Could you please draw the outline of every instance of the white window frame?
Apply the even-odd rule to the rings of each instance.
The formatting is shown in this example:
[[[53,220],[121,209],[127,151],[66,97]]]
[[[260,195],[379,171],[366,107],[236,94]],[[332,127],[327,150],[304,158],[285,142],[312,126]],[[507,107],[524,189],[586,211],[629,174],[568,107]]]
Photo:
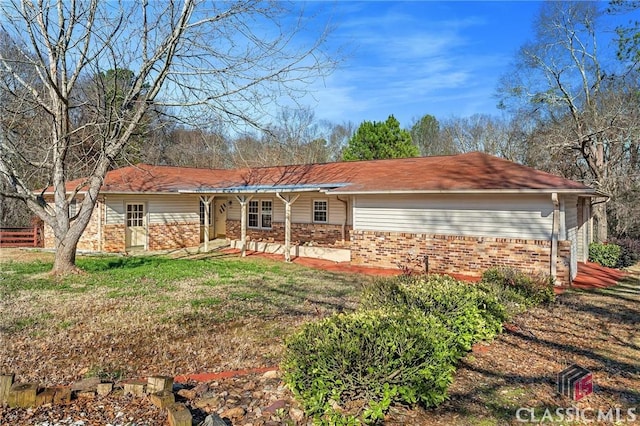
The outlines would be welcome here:
[[[205,203],[201,200],[199,200],[199,210],[200,222],[200,226],[204,226],[205,224]],[[214,213],[214,203],[210,201],[209,206],[209,223],[210,227],[213,223]]]
[[[274,204],[272,199],[258,199],[256,200],[250,200],[248,204],[247,215],[247,227],[251,229],[262,230],[272,230]],[[255,220],[256,226],[251,225],[251,216],[255,215]],[[265,226],[265,218],[269,217],[269,226]],[[269,204],[270,208],[265,208],[265,203]],[[252,211],[252,204],[255,210]]]
[[[312,222],[315,223],[328,223],[329,215],[329,203],[328,199],[316,199],[312,200]],[[325,220],[317,220],[316,217],[316,213],[324,213],[325,215]],[[316,209],[316,203],[324,203],[325,206],[324,210],[322,210]]]

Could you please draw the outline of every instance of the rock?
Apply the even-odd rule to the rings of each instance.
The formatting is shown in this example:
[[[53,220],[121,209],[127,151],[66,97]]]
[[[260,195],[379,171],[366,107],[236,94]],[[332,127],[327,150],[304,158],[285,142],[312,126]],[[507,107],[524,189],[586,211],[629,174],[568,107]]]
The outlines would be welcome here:
[[[231,408],[224,411],[220,414],[221,417],[225,417],[233,420],[234,419],[238,419],[243,418],[246,412],[244,408],[240,407],[233,407],[235,408]]]
[[[245,391],[253,391],[256,387],[257,386],[255,382],[256,381],[251,381],[247,383],[246,383],[244,387],[242,388],[244,392]]]
[[[282,400],[277,400],[273,402],[273,403],[263,410],[266,413],[272,414],[276,411],[285,407],[286,405],[286,401]]]
[[[207,416],[204,421],[199,424],[198,426],[228,426],[227,424],[221,417],[214,413]]]
[[[263,379],[275,379],[280,377],[280,372],[277,370],[272,370],[264,373],[262,376]]]
[[[197,408],[214,407],[218,406],[220,402],[218,398],[216,397],[209,397],[207,398],[201,398],[196,400],[193,404],[193,406]]]
[[[209,388],[208,384],[204,383],[201,383],[197,385],[192,389],[197,395],[201,395],[203,394],[209,390]]]
[[[197,395],[196,396],[196,392],[191,389],[181,389],[176,393],[180,396],[186,399],[191,400],[195,399]]]
[[[97,387],[101,382],[101,379],[98,377],[91,377],[79,381],[75,383],[71,386],[71,391],[81,391],[79,392],[88,391],[95,391]]]
[[[289,411],[289,415],[293,421],[294,420],[297,424],[301,423],[304,418],[304,412],[298,408],[292,407]]]

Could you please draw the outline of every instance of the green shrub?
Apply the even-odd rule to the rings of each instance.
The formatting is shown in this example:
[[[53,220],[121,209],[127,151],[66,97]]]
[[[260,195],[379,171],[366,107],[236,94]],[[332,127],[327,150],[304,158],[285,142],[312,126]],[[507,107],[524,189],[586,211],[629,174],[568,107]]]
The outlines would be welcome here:
[[[613,268],[617,266],[621,253],[621,247],[616,244],[601,243],[595,242],[589,245],[589,260],[604,266]]]
[[[497,295],[498,299],[511,315],[521,312],[530,306],[549,303],[555,301],[554,283],[553,278],[549,276],[540,274],[532,275],[526,273],[515,268],[501,267],[487,269],[483,274],[480,287]]]
[[[459,348],[463,352],[470,350],[473,343],[478,341],[491,339],[501,331],[501,326],[506,317],[506,312],[499,302],[495,294],[485,292],[471,284],[459,281],[445,275],[431,275],[427,277],[423,276],[405,277],[401,280],[395,279],[379,280],[364,289],[362,305],[372,307],[383,307],[388,306],[397,309],[416,309],[427,315],[435,315],[451,331],[455,334]]]
[[[338,314],[318,322],[309,323],[286,341],[286,349],[282,367],[287,384],[302,404],[309,415],[320,421],[335,423],[336,412],[347,423],[351,423],[354,415],[360,415],[364,422],[373,422],[382,419],[384,413],[392,403],[398,402],[406,404],[420,403],[425,406],[433,406],[443,402],[455,368],[454,364],[459,357],[454,336],[438,318],[413,310],[374,309],[346,314]],[[360,402],[358,412],[354,414],[347,409],[356,402]]]
[[[621,269],[627,267],[634,265],[640,260],[640,240],[636,239],[628,238],[617,238],[609,240],[611,241],[609,242],[620,246],[621,251],[616,267]]]

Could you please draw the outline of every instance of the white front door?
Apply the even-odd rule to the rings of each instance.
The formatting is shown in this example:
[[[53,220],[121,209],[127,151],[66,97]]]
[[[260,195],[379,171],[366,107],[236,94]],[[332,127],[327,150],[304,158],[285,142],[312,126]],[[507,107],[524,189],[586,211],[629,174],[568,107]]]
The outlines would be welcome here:
[[[228,205],[226,200],[215,200],[215,212],[214,214],[215,218],[214,222],[215,226],[215,234],[216,238],[226,236],[226,229],[227,209]]]
[[[126,249],[145,249],[147,237],[147,225],[146,220],[145,207],[143,203],[128,203],[126,206]]]

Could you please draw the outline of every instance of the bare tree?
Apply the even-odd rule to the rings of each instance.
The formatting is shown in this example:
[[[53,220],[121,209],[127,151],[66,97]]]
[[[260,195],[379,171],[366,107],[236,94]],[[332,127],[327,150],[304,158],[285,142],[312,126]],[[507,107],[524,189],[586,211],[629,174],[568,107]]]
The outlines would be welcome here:
[[[52,229],[55,237],[56,255],[52,273],[67,273],[75,270],[75,254],[78,241],[89,221],[105,175],[139,131],[150,108],[158,106],[174,112],[176,119],[192,126],[221,119],[229,125],[260,125],[260,120],[278,100],[303,95],[306,82],[331,69],[331,60],[320,50],[327,34],[322,29],[311,44],[298,37],[303,21],[295,12],[296,5],[273,1],[208,2],[203,0],[102,2],[98,0],[21,0],[8,0],[0,3],[4,17],[0,22],[0,28],[12,41],[16,53],[9,55],[0,50],[0,92],[12,101],[0,104],[0,173],[10,187],[3,195],[20,199]],[[67,192],[67,181],[73,174],[72,150],[80,144],[92,147],[92,156],[85,159],[90,171],[83,183]],[[54,194],[53,203],[47,203],[42,196],[33,193],[27,177],[34,170],[45,171]],[[76,216],[69,217],[69,203],[81,189],[84,195]],[[125,85],[119,77],[121,69],[132,71]],[[22,147],[40,146],[32,155]],[[86,90],[89,82],[94,82],[94,91]],[[117,77],[108,82],[109,70]]]
[[[503,79],[499,91],[503,106],[514,108],[534,121],[539,142],[534,149],[543,156],[554,160],[545,168],[558,168],[573,178],[578,178],[604,192],[614,195],[616,188],[617,160],[628,155],[629,141],[628,136],[637,129],[637,123],[628,122],[630,110],[633,106],[629,97],[615,95],[624,93],[625,78],[610,70],[605,72],[603,54],[598,49],[598,19],[600,15],[599,5],[594,2],[548,2],[543,4],[540,15],[535,24],[536,33],[534,41],[522,47],[517,58],[517,68]],[[593,205],[596,222],[596,238],[601,241],[606,239],[608,230],[606,206],[601,201]]]

